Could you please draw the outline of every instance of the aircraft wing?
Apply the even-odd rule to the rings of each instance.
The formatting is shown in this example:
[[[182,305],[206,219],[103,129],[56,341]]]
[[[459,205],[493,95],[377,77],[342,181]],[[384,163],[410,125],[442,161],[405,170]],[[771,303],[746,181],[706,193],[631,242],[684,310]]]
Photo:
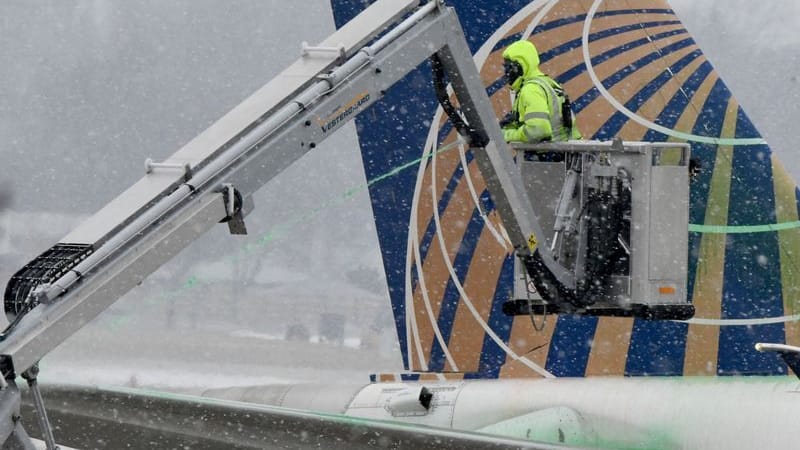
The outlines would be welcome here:
[[[275,448],[290,449],[430,448],[445,449],[555,449],[564,447],[484,434],[405,423],[357,418],[341,415],[169,393],[128,388],[105,388],[68,385],[52,385],[41,389],[48,402],[48,414],[60,444],[82,449],[101,448],[181,448],[204,449],[230,448],[253,449]],[[36,414],[31,403],[23,406],[22,416],[34,418]],[[36,437],[37,427],[29,427],[29,432]]]

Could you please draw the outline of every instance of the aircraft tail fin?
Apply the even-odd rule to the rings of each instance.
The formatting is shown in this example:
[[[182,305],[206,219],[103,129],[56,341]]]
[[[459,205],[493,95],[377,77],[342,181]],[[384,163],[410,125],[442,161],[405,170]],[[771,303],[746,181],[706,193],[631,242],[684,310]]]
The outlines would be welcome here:
[[[470,152],[460,145],[451,124],[442,116],[431,87],[430,67],[422,66],[387,93],[381,101],[356,121],[398,334],[406,369],[413,373],[428,372],[475,378],[613,375],[692,375],[787,374],[787,365],[774,355],[756,352],[755,342],[800,344],[797,307],[800,288],[800,228],[797,187],[698,46],[665,0],[516,0],[501,2],[486,0],[453,0],[481,75],[499,118],[510,109],[510,94],[502,79],[502,49],[517,39],[531,39],[539,49],[542,70],[560,82],[570,96],[583,138],[689,142],[701,170],[691,183],[688,293],[698,313],[690,322],[650,321],[630,318],[551,316],[542,324],[534,324],[530,317],[504,315],[502,305],[512,295],[514,258],[488,191]],[[362,0],[331,0],[338,27],[364,7]]]

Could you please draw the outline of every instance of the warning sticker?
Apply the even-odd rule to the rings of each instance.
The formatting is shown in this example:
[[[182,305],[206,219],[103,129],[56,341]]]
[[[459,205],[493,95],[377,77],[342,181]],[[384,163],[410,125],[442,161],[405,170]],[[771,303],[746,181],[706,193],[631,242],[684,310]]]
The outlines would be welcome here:
[[[535,249],[538,242],[534,234],[532,233],[531,233],[528,239],[528,247],[532,253]]]

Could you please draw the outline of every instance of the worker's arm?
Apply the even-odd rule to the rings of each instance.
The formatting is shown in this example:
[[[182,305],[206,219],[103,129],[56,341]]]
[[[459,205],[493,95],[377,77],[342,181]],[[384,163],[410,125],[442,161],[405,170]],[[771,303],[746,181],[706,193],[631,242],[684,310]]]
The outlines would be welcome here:
[[[534,83],[530,83],[523,86],[519,94],[519,103],[520,121],[517,126],[508,127],[503,130],[504,134],[504,138],[506,142],[537,142],[551,138],[552,134],[552,129],[547,97],[543,89]]]

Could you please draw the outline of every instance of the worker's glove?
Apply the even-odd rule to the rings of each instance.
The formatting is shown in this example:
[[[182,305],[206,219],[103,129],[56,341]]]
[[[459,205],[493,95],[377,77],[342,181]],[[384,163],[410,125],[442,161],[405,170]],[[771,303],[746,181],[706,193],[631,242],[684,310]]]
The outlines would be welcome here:
[[[515,111],[509,111],[499,122],[500,127],[504,129],[510,126],[514,128],[518,127],[519,117],[519,113]]]
[[[501,131],[503,131],[503,135],[505,142],[511,142],[514,140],[514,136],[516,129],[512,128],[506,128]]]

